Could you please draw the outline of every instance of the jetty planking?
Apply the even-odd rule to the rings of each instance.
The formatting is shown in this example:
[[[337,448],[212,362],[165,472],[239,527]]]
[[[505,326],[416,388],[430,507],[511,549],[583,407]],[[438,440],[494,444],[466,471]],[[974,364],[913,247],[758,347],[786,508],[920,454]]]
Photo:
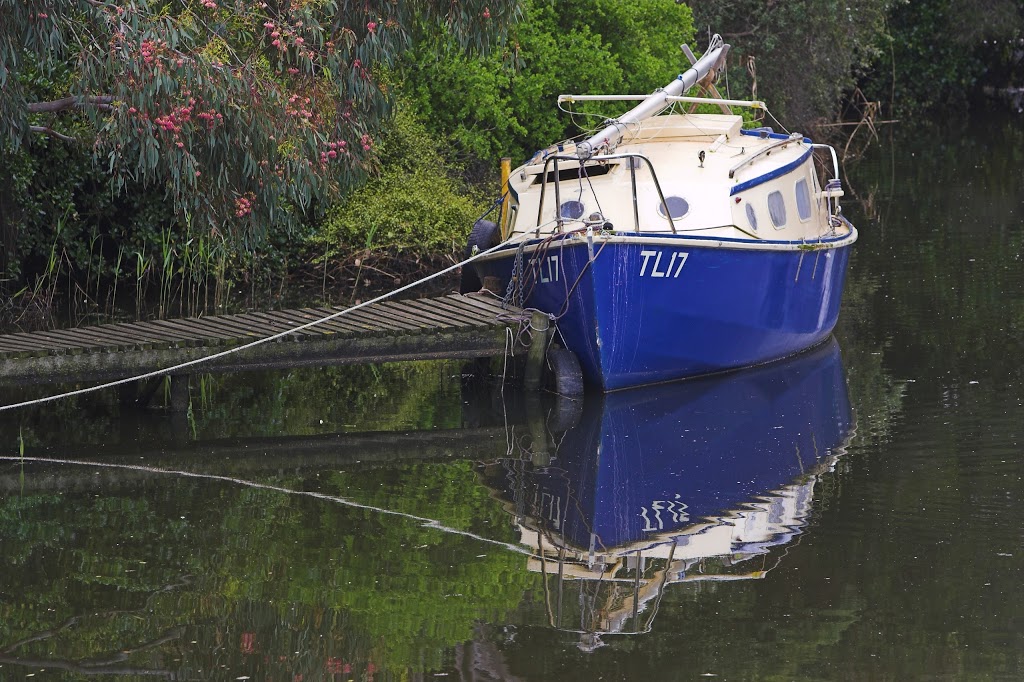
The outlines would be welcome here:
[[[507,351],[510,326],[517,332],[525,313],[486,293],[446,295],[432,298],[379,302],[303,329],[296,328],[341,312],[343,308],[313,308],[98,325],[68,329],[0,335],[0,385],[20,385],[109,381],[160,371],[227,351],[293,329],[283,336],[175,371],[180,374],[430,359],[468,359],[501,355]]]

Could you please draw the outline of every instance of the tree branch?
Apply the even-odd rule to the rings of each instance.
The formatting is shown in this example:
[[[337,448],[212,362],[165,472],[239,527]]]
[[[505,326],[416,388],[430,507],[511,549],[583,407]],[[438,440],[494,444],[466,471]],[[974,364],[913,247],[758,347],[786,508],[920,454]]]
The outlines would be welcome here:
[[[732,39],[746,37],[757,34],[761,27],[760,24],[748,30],[740,32],[728,33],[723,32],[722,34],[723,38]]]
[[[28,104],[26,108],[29,113],[49,113],[63,111],[72,108],[83,108],[91,106],[107,110],[113,108],[109,105],[113,102],[113,97],[109,95],[100,95],[83,97],[75,96],[70,96],[57,100],[45,102],[37,102]]]
[[[34,133],[43,134],[59,139],[66,142],[76,142],[75,138],[62,134],[46,126],[36,126],[34,125],[29,127],[30,132]]]

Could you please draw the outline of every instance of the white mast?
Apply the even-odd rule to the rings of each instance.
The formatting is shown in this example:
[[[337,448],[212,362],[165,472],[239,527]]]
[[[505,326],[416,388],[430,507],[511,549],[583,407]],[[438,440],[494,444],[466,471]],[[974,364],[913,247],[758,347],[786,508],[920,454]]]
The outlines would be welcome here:
[[[588,159],[604,148],[613,148],[627,127],[659,114],[672,103],[669,98],[681,96],[707,75],[717,64],[726,46],[720,35],[716,34],[712,37],[707,51],[689,70],[679,76],[665,87],[657,90],[632,109],[618,118],[608,120],[606,127],[586,140],[577,144],[576,149],[577,156],[582,160]]]

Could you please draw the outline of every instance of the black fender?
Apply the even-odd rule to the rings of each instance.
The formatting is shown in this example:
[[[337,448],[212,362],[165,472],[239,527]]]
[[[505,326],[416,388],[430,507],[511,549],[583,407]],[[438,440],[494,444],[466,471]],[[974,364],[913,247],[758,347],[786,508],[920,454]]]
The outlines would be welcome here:
[[[501,239],[500,230],[496,222],[480,219],[475,222],[467,240],[467,244],[464,253],[464,258],[468,258],[477,253],[491,248],[499,244]],[[482,288],[482,282],[473,265],[464,265],[461,272],[460,293],[470,293],[478,291]]]

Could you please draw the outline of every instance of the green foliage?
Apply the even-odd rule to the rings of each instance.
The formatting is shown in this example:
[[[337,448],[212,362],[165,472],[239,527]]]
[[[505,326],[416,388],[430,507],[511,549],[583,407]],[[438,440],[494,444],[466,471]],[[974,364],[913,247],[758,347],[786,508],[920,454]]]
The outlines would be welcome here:
[[[398,506],[462,529],[480,523],[513,540],[502,510],[477,481],[471,463],[462,461],[339,473],[333,464],[300,476],[246,475],[253,487],[156,474],[145,480],[145,495],[133,483],[139,475],[123,470],[83,470],[84,492],[49,493],[46,472],[30,471],[27,485],[45,488],[0,499],[0,532],[14,543],[0,585],[4,593],[19,596],[0,604],[0,640],[5,648],[5,672],[22,659],[63,663],[82,674],[92,666],[102,666],[108,676],[125,669],[162,669],[166,678],[208,679],[210,669],[248,670],[254,679],[333,679],[322,675],[340,659],[381,670],[391,679],[444,667],[446,651],[472,637],[477,622],[505,619],[535,582],[522,556],[466,537],[423,528],[421,521],[336,501],[341,497],[360,505]],[[90,489],[96,474],[122,483]],[[300,493],[314,485],[319,492],[316,498]]]
[[[492,170],[499,156],[509,156],[517,161],[528,157],[536,149],[579,132],[575,122],[584,127],[596,126],[603,118],[571,118],[558,111],[555,100],[559,93],[643,93],[665,84],[686,65],[678,44],[693,41],[689,9],[670,0],[586,1],[555,2],[531,0],[523,3],[523,20],[516,28],[508,53],[479,58],[454,53],[443,34],[436,37],[433,51],[406,54],[400,64],[401,86],[433,133],[450,141],[456,151],[472,161],[485,160]]]
[[[756,98],[766,101],[772,113],[789,127],[806,128],[817,120],[833,117],[844,93],[855,87],[857,77],[867,69],[877,54],[877,37],[882,30],[892,0],[799,0],[766,3],[759,0],[701,0],[692,3],[695,24],[700,30],[720,33],[731,46],[728,90],[733,97],[749,97],[756,81]]]
[[[380,149],[381,168],[378,174],[331,209],[312,241],[324,246],[329,258],[373,250],[402,251],[416,255],[434,252],[452,252],[463,243],[467,228],[487,207],[468,194],[441,153],[439,141],[402,106],[381,140]]]
[[[604,42],[622,71],[624,93],[645,94],[665,85],[678,73],[690,66],[681,52],[680,44],[687,43],[698,55],[704,45],[703,38],[694,34],[694,26],[691,14],[687,7],[671,2],[623,2],[615,0],[574,0],[557,5],[561,14],[559,21],[574,19],[578,23],[588,25]]]
[[[0,88],[0,139],[14,152],[36,133],[71,141],[66,119],[84,116],[90,127],[75,137],[91,146],[94,158],[108,174],[115,194],[125,192],[135,182],[165,191],[178,218],[204,230],[236,235],[242,241],[265,234],[269,225],[291,224],[322,201],[361,181],[373,165],[374,136],[389,110],[389,92],[373,75],[412,45],[412,24],[443,25],[461,48],[482,50],[499,40],[518,12],[514,0],[470,0],[458,5],[430,0],[396,3],[279,2],[204,0],[176,3],[148,0],[113,3],[70,0],[47,3],[0,0]],[[41,101],[31,85],[41,80],[53,83],[57,98]]]
[[[964,0],[934,0],[930,2],[899,2],[893,7],[885,32],[878,36],[878,56],[873,69],[863,84],[869,98],[886,103],[894,115],[904,117],[917,115],[937,106],[965,107],[976,87],[982,80],[1002,87],[1021,84],[1005,80],[1014,62],[1020,63],[1020,57],[1012,55],[1014,39],[1024,36],[1024,16],[1021,5],[1010,0],[989,0],[979,3],[969,3]]]

